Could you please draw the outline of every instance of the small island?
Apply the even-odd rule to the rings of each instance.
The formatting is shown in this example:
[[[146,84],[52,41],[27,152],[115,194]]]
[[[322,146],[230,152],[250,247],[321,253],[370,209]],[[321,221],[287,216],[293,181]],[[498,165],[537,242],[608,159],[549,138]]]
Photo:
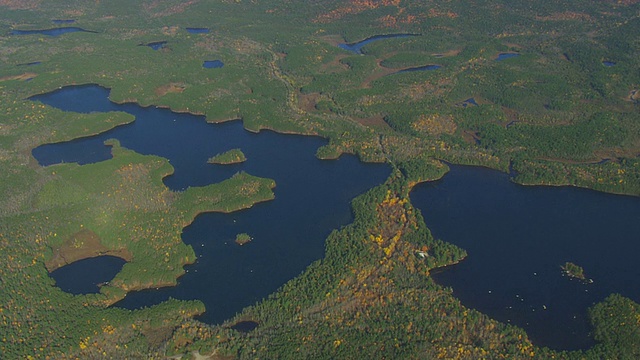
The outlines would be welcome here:
[[[567,262],[562,266],[561,267],[562,269],[565,274],[571,278],[573,278],[578,279],[586,283],[591,283],[594,281],[591,279],[587,279],[584,273],[584,269],[581,267],[571,262]]]
[[[237,235],[235,240],[236,244],[241,245],[241,246],[246,244],[252,241],[252,240],[251,236],[246,233],[241,233]]]
[[[218,154],[208,160],[208,163],[215,164],[220,164],[225,165],[241,163],[247,160],[243,152],[239,149],[233,149],[228,151]]]

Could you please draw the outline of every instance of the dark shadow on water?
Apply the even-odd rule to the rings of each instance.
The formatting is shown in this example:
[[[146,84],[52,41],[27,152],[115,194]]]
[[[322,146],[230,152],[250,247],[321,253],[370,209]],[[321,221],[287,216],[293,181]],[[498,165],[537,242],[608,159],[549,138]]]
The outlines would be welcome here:
[[[470,255],[459,264],[433,273],[434,280],[441,285],[452,287],[455,295],[465,306],[476,309],[502,322],[516,325],[526,330],[534,344],[565,350],[588,348],[594,344],[586,310],[612,293],[618,293],[640,302],[640,269],[637,265],[637,255],[640,251],[640,199],[636,197],[614,195],[570,187],[525,187],[510,182],[507,174],[483,168],[452,166],[450,172],[440,181],[418,185],[411,194],[412,203],[422,211],[426,223],[436,237],[466,249]],[[569,260],[583,267],[587,277],[594,280],[594,284],[586,284],[563,276],[560,267]]]

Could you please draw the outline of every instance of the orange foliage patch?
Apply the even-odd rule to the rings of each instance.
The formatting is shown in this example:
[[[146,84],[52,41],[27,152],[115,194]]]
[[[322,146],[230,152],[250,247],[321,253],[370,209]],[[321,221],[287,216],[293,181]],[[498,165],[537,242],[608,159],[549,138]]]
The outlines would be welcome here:
[[[451,116],[444,116],[436,114],[432,114],[426,115],[427,114],[420,116],[420,118],[412,124],[412,128],[417,131],[424,134],[428,134],[437,136],[444,133],[448,134],[452,134],[456,131],[457,127]]]
[[[188,1],[174,5],[166,9],[159,11],[154,11],[160,4],[160,0],[156,0],[149,3],[143,4],[143,9],[147,12],[151,14],[151,17],[163,17],[184,12],[188,7],[199,2],[199,0],[194,0]]]
[[[343,6],[321,15],[312,21],[319,23],[327,23],[341,18],[347,15],[358,14],[365,11],[385,6],[393,6],[398,7],[400,0],[350,0]]]
[[[155,89],[155,94],[159,96],[163,96],[167,94],[168,93],[181,93],[185,90],[186,86],[184,83],[170,83],[159,87]]]
[[[554,13],[550,15],[542,17],[543,16],[537,16],[536,19],[543,21],[561,21],[572,20],[589,21],[593,21],[590,15],[584,13],[580,13],[568,11],[566,12],[558,13]]]
[[[38,7],[38,6],[41,2],[41,0],[0,0],[0,6],[4,6],[14,10],[19,9],[19,10],[34,9]]]
[[[428,13],[428,17],[432,18],[437,17],[447,17],[451,19],[455,19],[459,16],[457,13],[450,11],[443,11],[435,9],[436,8],[431,8]]]

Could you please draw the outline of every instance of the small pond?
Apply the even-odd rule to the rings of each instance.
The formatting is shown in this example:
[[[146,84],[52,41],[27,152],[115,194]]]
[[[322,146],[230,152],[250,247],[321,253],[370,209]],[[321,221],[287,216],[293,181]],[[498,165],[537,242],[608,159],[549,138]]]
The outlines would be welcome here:
[[[121,258],[112,256],[99,256],[99,257],[84,259],[64,266],[50,273],[50,276],[56,281],[56,285],[64,291],[77,295],[80,294],[99,293],[100,289],[100,285],[112,280],[115,276],[122,268],[126,261]]]
[[[224,64],[221,60],[214,60],[210,61],[204,61],[202,66],[205,68],[211,69],[212,68],[221,68],[225,65]]]
[[[191,34],[201,34],[208,33],[210,32],[209,28],[202,28],[192,27],[188,27],[184,29]]]
[[[384,35],[378,35],[367,38],[358,42],[346,44],[347,43],[338,44],[339,47],[348,51],[350,51],[356,54],[362,54],[362,48],[366,45],[373,42],[386,39],[399,38],[403,38],[415,36],[421,36],[418,34],[386,34]]]
[[[557,349],[582,349],[594,345],[586,310],[612,293],[618,293],[640,302],[640,270],[637,259],[640,248],[640,198],[608,194],[571,187],[526,187],[510,182],[507,174],[479,167],[452,166],[450,172],[442,180],[418,185],[411,194],[412,203],[421,210],[427,225],[435,236],[468,250],[468,258],[457,265],[434,272],[433,277],[437,283],[452,287],[455,295],[464,305],[478,310],[502,322],[514,324],[525,329],[535,344]],[[560,266],[568,261],[583,267],[587,277],[594,280],[590,285],[563,276]]]
[[[200,214],[183,232],[183,241],[194,248],[198,261],[186,268],[187,274],[178,280],[178,286],[130,293],[115,306],[131,309],[154,305],[169,298],[202,300],[208,310],[200,319],[209,323],[219,323],[231,317],[245,307],[263,298],[300,273],[312,262],[323,257],[325,240],[331,231],[352,222],[350,200],[386,179],[390,172],[389,166],[381,164],[363,164],[355,156],[343,156],[337,160],[325,161],[315,158],[315,151],[328,141],[317,137],[278,134],[270,131],[252,133],[245,130],[239,120],[218,124],[207,123],[204,117],[177,113],[154,107],[143,108],[135,104],[114,104],[108,100],[109,90],[97,86],[89,85],[63,88],[31,99],[68,111],[87,112],[125,111],[137,117],[133,123],[117,127],[100,135],[63,143],[44,145],[33,150],[34,156],[42,166],[64,162],[92,163],[111,158],[110,151],[103,143],[110,138],[118,139],[123,146],[143,154],[152,154],[168,158],[176,172],[163,180],[172,190],[182,190],[189,186],[201,186],[221,181],[240,171],[276,180],[275,200],[258,204],[249,209],[229,214],[215,213]],[[216,165],[206,163],[211,156],[239,147],[248,159],[243,163],[231,165]],[[249,233],[254,240],[242,247],[234,242],[238,233]]]
[[[157,42],[152,42],[144,44],[140,44],[141,46],[145,46],[149,47],[154,50],[160,50],[166,47],[167,41],[155,41]]]
[[[393,74],[398,74],[410,72],[429,71],[433,71],[441,68],[443,66],[439,65],[431,64],[433,65],[428,65],[416,67],[408,68],[398,71]]]
[[[512,58],[520,56],[520,54],[518,53],[514,53],[508,52],[510,53],[500,53],[495,60],[496,61],[501,61]]]
[[[59,28],[46,29],[34,30],[13,30],[9,33],[12,35],[25,35],[40,34],[55,37],[68,33],[79,32],[94,32],[90,31],[77,27],[61,27]]]
[[[478,104],[474,98],[470,98],[466,100],[463,103],[465,107],[469,105],[478,106]]]

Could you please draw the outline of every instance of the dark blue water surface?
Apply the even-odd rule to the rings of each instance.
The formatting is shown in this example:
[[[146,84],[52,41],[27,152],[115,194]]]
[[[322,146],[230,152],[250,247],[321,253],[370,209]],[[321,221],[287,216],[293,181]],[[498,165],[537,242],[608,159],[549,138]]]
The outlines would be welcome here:
[[[163,48],[164,48],[167,43],[167,41],[159,41],[155,42],[151,42],[146,44],[140,44],[143,45],[147,46],[155,50],[159,50]]]
[[[207,28],[197,28],[187,27],[185,30],[190,33],[193,34],[198,34],[209,33],[210,30]]]
[[[250,332],[257,328],[260,325],[256,322],[252,321],[241,321],[231,326],[231,329],[246,333]]]
[[[166,185],[175,191],[191,186],[200,186],[221,181],[240,171],[276,180],[275,200],[258,204],[249,209],[229,214],[213,213],[201,214],[183,233],[183,240],[194,247],[199,262],[186,267],[188,273],[179,280],[179,286],[131,293],[116,306],[130,309],[153,305],[170,298],[203,300],[208,310],[201,319],[210,323],[219,323],[269,294],[302,271],[313,261],[324,256],[324,242],[330,231],[353,221],[349,202],[355,196],[384,181],[390,172],[389,166],[379,164],[363,164],[352,156],[342,156],[339,160],[323,161],[315,157],[316,149],[327,142],[321,138],[278,134],[267,130],[256,134],[245,131],[239,121],[216,124],[206,124],[204,117],[177,113],[153,107],[143,108],[135,104],[116,105],[108,100],[108,90],[97,86],[89,85],[64,88],[32,99],[68,111],[85,112],[125,111],[137,117],[133,123],[115,128],[100,135],[58,144],[44,145],[33,150],[34,157],[43,165],[65,162],[91,163],[110,158],[109,148],[103,145],[104,140],[115,138],[125,147],[143,154],[154,154],[167,158],[175,169],[175,174],[164,179]],[[206,163],[209,157],[239,147],[247,157],[247,162],[231,165],[215,165]],[[238,233],[248,233],[254,240],[241,247],[233,241]]]
[[[126,261],[118,257],[110,256],[101,256],[93,258],[84,259],[62,267],[50,273],[50,276],[56,281],[56,285],[64,291],[77,295],[80,294],[99,293],[100,288],[99,285],[107,282],[113,279],[117,273],[121,270]]]
[[[431,71],[436,70],[441,68],[443,66],[437,65],[426,65],[424,66],[423,66],[408,68],[401,70],[395,73],[396,74],[411,72],[424,71]]]
[[[608,61],[603,61],[602,64],[607,67],[612,67],[616,65],[616,62]]]
[[[384,35],[378,35],[370,37],[358,42],[346,44],[347,43],[338,44],[339,47],[357,54],[362,54],[362,47],[372,42],[385,39],[396,38],[401,38],[413,36],[421,36],[418,34],[388,34]]]
[[[224,64],[222,61],[218,60],[215,60],[211,61],[204,61],[203,63],[203,67],[206,68],[221,68],[225,65]]]
[[[468,257],[459,264],[434,273],[433,278],[440,284],[452,287],[455,295],[467,306],[478,310],[500,321],[517,325],[525,329],[534,343],[557,349],[579,349],[593,345],[586,310],[612,293],[618,293],[640,302],[640,269],[637,258],[640,251],[640,198],[607,194],[583,189],[567,187],[525,187],[510,182],[506,174],[484,168],[454,166],[442,180],[417,186],[411,194],[412,203],[422,211],[427,225],[437,237],[468,250]],[[587,276],[595,282],[588,284],[562,276],[560,267],[569,260],[583,267]]]
[[[471,105],[474,106],[478,106],[478,104],[474,98],[469,98],[463,102],[463,107],[466,107]]]
[[[500,61],[520,56],[520,54],[518,53],[500,53],[496,59],[494,60],[499,61]]]
[[[40,34],[54,37],[62,35],[67,33],[78,32],[93,32],[77,27],[62,27],[58,28],[47,29],[31,30],[12,30],[10,34],[13,35],[25,35]]]

